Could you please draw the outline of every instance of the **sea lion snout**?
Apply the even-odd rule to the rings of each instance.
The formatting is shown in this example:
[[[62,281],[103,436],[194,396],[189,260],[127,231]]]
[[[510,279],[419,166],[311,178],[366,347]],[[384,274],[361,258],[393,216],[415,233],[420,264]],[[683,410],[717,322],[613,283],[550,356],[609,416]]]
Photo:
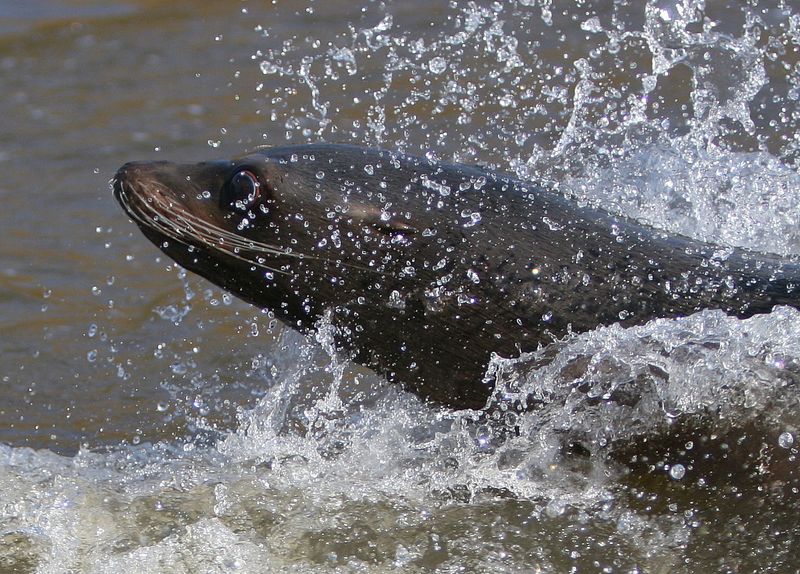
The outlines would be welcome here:
[[[125,200],[132,201],[141,200],[145,196],[155,192],[158,188],[167,189],[162,185],[156,185],[162,178],[162,174],[170,163],[166,161],[137,161],[126,163],[120,167],[110,182],[115,197],[120,204],[127,205]]]
[[[112,181],[135,181],[154,174],[173,164],[167,161],[134,161],[126,163],[118,169]]]

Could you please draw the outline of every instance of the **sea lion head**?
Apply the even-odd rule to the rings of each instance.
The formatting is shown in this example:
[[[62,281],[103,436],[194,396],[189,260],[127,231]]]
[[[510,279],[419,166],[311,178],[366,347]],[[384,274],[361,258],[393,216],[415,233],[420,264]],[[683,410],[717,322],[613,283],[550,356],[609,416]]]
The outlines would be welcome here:
[[[409,214],[396,210],[381,188],[387,185],[360,169],[364,177],[353,177],[352,155],[304,148],[300,154],[292,147],[267,149],[232,159],[186,164],[157,161],[128,163],[121,167],[112,181],[115,197],[151,241],[182,266],[201,275],[250,302],[269,309],[301,331],[313,325],[325,308],[346,305],[359,298],[382,297],[387,289],[408,289],[414,277],[402,271],[416,234]]]

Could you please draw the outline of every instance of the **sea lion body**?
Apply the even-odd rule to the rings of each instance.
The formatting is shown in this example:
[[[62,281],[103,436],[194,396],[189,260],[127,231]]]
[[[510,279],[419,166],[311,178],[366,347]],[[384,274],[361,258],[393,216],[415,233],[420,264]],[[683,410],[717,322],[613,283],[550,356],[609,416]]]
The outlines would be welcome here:
[[[725,249],[657,231],[597,209],[579,206],[549,188],[479,167],[439,163],[390,151],[349,146],[322,144],[265,149],[239,158],[187,165],[158,162],[125,164],[113,179],[115,196],[149,239],[180,264],[251,303],[269,309],[290,327],[310,331],[327,311],[335,328],[336,343],[359,363],[371,367],[426,398],[455,407],[483,408],[492,389],[492,381],[483,379],[491,355],[518,356],[567,335],[618,322],[626,326],[714,307],[741,317],[768,311],[776,304],[799,305],[800,270],[796,264],[772,255]]]

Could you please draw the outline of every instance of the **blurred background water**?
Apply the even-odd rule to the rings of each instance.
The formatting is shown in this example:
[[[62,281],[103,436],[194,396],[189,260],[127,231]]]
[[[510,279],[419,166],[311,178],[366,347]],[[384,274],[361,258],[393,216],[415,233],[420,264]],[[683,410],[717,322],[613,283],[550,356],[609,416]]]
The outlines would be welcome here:
[[[0,4],[0,441],[0,572],[487,572],[794,572],[800,569],[797,450],[800,313],[785,308],[743,322],[714,312],[627,329],[611,327],[568,340],[534,357],[510,357],[495,364],[510,392],[534,392],[544,407],[489,423],[422,403],[333,352],[326,332],[309,341],[170,263],[130,224],[109,193],[107,181],[124,161],[158,158],[189,161],[234,155],[259,145],[326,141],[379,146],[494,167],[556,186],[567,196],[691,237],[790,256],[800,253],[800,138],[800,8],[787,1],[682,0],[562,2],[556,0],[478,1],[182,1],[9,0]],[[519,437],[502,430],[504,423],[520,428]]]

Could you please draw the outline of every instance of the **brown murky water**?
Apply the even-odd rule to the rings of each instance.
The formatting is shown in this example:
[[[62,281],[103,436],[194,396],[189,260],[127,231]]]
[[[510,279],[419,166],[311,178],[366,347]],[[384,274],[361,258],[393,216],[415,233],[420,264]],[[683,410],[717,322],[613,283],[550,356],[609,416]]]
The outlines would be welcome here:
[[[191,353],[189,338],[201,335],[178,331],[153,313],[154,306],[183,305],[183,290],[167,267],[130,227],[110,197],[106,182],[119,164],[134,157],[187,157],[242,149],[258,141],[269,126],[257,114],[252,98],[235,100],[238,68],[253,68],[249,55],[258,43],[251,20],[234,7],[214,3],[75,3],[40,3],[35,11],[22,4],[3,21],[12,32],[0,39],[2,47],[3,122],[2,149],[2,263],[1,304],[3,400],[0,421],[3,442],[72,451],[83,441],[93,444],[130,440],[137,433],[155,438],[163,432],[164,416],[155,409],[158,401],[170,401],[161,386],[169,371],[170,359],[145,367],[134,360],[140,355],[152,356],[158,344],[166,344],[165,355]],[[231,356],[231,349],[247,343],[230,344],[231,327],[205,330],[204,358]],[[226,147],[212,152],[206,141],[221,139],[221,130],[227,130]],[[214,322],[213,308],[203,321]]]
[[[154,158],[191,161],[230,155],[257,146],[322,140],[389,147],[481,164],[551,181],[577,200],[595,202],[676,233],[788,255],[800,253],[800,143],[800,10],[790,2],[677,1],[627,2],[272,1],[36,1],[0,4],[0,525],[0,572],[425,572],[794,572],[800,569],[797,450],[800,313],[785,309],[744,322],[709,313],[632,329],[605,328],[566,343],[549,367],[512,364],[539,388],[557,390],[570,377],[598,381],[596,398],[632,380],[651,382],[654,390],[634,410],[574,396],[520,421],[521,434],[499,444],[460,414],[429,407],[326,350],[327,339],[306,340],[198,278],[186,276],[144,239],[113,201],[106,182],[124,161]],[[580,441],[581,453],[564,453],[562,445]]]

